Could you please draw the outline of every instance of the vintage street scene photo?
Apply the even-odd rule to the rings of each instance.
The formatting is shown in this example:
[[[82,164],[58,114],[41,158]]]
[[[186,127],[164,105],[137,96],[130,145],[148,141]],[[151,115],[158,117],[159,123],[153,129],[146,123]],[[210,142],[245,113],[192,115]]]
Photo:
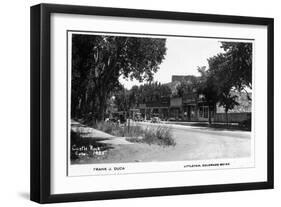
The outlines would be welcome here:
[[[69,149],[70,165],[117,163],[135,163],[181,161],[248,158],[253,155],[252,117],[253,100],[254,94],[252,90],[253,75],[253,41],[240,39],[176,36],[158,36],[148,35],[86,32],[73,32],[70,36],[68,73],[69,115]]]

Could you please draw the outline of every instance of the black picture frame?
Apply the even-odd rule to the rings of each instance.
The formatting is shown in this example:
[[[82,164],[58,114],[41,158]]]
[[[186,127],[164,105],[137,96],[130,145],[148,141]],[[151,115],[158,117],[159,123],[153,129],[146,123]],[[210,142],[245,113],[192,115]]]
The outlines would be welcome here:
[[[30,200],[42,203],[64,202],[93,200],[112,199],[154,196],[160,196],[186,194],[249,190],[262,189],[269,189],[273,188],[273,183],[274,171],[273,167],[274,163],[273,154],[274,111],[273,102],[274,84],[273,79],[274,53],[274,20],[270,18],[220,15],[187,13],[160,11],[111,8],[66,5],[44,4],[40,4],[31,7],[31,34],[30,39],[31,54],[30,58],[31,66],[31,146],[30,159],[31,165],[30,172]],[[178,187],[146,189],[82,193],[66,194],[58,194],[52,195],[50,192],[50,172],[51,168],[50,157],[50,151],[51,147],[50,138],[51,123],[50,104],[51,97],[50,84],[51,77],[50,70],[50,15],[53,13],[60,13],[122,17],[145,18],[168,20],[193,21],[195,22],[245,24],[252,25],[262,25],[267,26],[267,39],[268,43],[267,54],[268,61],[267,70],[268,77],[267,92],[267,111],[267,125],[268,129],[267,134],[267,182],[256,182],[232,184],[213,185]]]

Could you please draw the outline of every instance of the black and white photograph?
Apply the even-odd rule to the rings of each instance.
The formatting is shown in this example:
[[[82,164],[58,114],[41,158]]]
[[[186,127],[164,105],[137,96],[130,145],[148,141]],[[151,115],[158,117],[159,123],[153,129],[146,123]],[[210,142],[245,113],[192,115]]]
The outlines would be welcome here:
[[[252,127],[253,87],[253,58],[254,40],[248,39],[237,39],[183,36],[147,35],[68,31],[68,59],[68,64],[69,124],[69,165],[74,166],[114,163],[136,163],[140,164],[150,162],[156,163],[160,162],[222,160],[228,159],[232,160],[253,157],[253,151],[254,137],[251,132]],[[228,166],[228,162],[223,163],[211,162],[205,166],[212,167],[217,165]],[[188,165],[191,168],[204,167],[204,162]],[[105,168],[92,167],[98,171],[109,170]],[[120,169],[126,169],[121,165]]]

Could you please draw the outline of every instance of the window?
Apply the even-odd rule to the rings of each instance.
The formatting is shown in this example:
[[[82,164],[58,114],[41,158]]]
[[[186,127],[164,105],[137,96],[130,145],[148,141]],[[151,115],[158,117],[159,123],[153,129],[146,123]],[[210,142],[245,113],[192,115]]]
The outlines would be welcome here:
[[[201,105],[199,108],[199,117],[202,118],[203,116],[203,107]]]
[[[209,110],[208,111],[208,106],[205,106],[203,107],[204,111],[204,118],[208,118],[208,114]]]
[[[209,109],[208,106],[200,106],[199,109],[199,117],[202,118],[208,118],[209,113]]]

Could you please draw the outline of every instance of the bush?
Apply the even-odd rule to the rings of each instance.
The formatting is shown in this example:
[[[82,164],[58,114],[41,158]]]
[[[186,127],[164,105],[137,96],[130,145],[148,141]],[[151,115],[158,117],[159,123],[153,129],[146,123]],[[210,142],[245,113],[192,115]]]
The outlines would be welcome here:
[[[100,122],[96,124],[94,128],[115,136],[123,137],[127,137],[127,140],[133,142],[152,144],[157,144],[163,146],[173,146],[176,144],[172,136],[170,128],[166,126],[150,127],[148,127],[144,128],[140,126],[131,126],[130,125],[129,130],[127,126],[121,125],[115,123],[107,122]]]
[[[128,141],[143,143],[151,144],[155,144],[163,146],[173,146],[176,144],[174,140],[170,131],[172,130],[168,127],[164,126],[159,126],[155,128],[153,127],[147,127],[147,128],[143,130],[143,136],[140,140],[140,138],[128,138]]]
[[[95,124],[94,127],[95,128],[106,133],[116,136],[118,136],[122,133],[122,129],[117,124],[109,122],[99,122]]]
[[[96,123],[94,127],[95,128],[106,133],[110,134],[114,136],[127,137],[136,137],[140,136],[144,134],[144,130],[139,126],[130,126],[129,129],[126,126],[115,123],[109,122],[98,122],[100,123]]]
[[[145,132],[145,131],[142,127],[138,126],[130,126],[128,130],[128,127],[124,127],[124,136],[127,137],[134,137],[138,138],[139,137],[143,137]]]
[[[144,138],[144,142],[151,144],[155,144],[167,146],[173,146],[176,144],[173,138],[172,137],[171,130],[169,127],[163,126],[159,126],[155,128],[147,128]]]

